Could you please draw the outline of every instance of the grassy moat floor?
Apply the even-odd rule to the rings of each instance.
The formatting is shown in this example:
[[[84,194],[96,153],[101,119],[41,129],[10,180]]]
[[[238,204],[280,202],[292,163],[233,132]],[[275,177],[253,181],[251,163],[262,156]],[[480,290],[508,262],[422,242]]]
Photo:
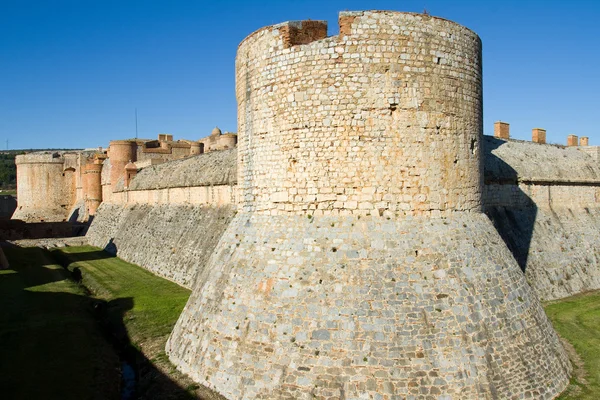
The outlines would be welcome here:
[[[0,290],[2,301],[0,308],[0,397],[10,399],[120,399],[120,358],[134,359],[138,370],[137,399],[168,399],[217,398],[175,370],[164,353],[165,342],[189,296],[190,292],[141,268],[111,256],[97,248],[87,246],[58,248],[50,251],[35,247],[3,246],[11,266],[9,270],[0,270]],[[600,399],[600,290],[546,304],[545,308],[556,329],[565,341],[575,369],[571,383],[560,399]],[[81,271],[81,285],[74,281],[78,274],[71,273],[76,267]]]
[[[562,400],[571,399],[584,399],[595,400],[600,399],[600,291],[594,291],[545,304],[545,311],[559,334],[566,342],[565,347],[569,353],[574,369],[573,376],[570,384],[566,391],[558,398]]]
[[[137,366],[138,375],[137,392],[133,398],[154,399],[173,399],[216,398],[176,370],[169,362],[164,351],[166,341],[191,292],[165,279],[158,278],[144,269],[111,256],[100,249],[88,246],[56,248],[50,251],[35,247],[3,246],[11,268],[0,272],[0,290],[2,301],[0,308],[0,399],[121,399],[121,360]],[[74,281],[78,274],[71,273],[76,267],[81,273],[81,285]]]

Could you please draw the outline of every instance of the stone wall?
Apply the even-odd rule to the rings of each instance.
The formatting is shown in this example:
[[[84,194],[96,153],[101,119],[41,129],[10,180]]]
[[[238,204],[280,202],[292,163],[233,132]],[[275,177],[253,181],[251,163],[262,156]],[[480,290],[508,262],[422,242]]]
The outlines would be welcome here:
[[[235,213],[236,154],[235,150],[208,153],[144,168],[134,178],[128,190],[112,193],[110,189],[111,165],[110,160],[105,161],[102,176],[103,187],[109,198],[99,208],[86,236],[90,244],[105,248],[110,241],[109,249],[116,249],[116,253],[120,258],[139,265],[157,274],[186,287],[191,287],[198,272],[202,270],[224,230]]]
[[[88,216],[88,207],[84,204],[88,194],[84,172],[97,153],[90,150],[81,151],[75,150],[69,151],[42,151],[17,156],[15,160],[17,168],[17,184],[18,206],[13,216],[14,219],[19,219],[29,222],[56,222],[70,220],[84,221]],[[75,210],[82,210],[75,215]]]
[[[519,396],[551,399],[567,384],[569,368],[567,358],[539,303],[501,239],[483,214],[467,213],[445,219],[409,218],[400,220],[375,217],[325,217],[248,215],[239,213],[228,228],[208,265],[198,278],[194,291],[168,342],[167,351],[172,361],[197,381],[212,388],[231,399],[318,398],[369,398],[378,394],[384,396],[477,399]]]
[[[349,214],[422,215],[441,216],[455,210],[477,210],[480,206],[481,183],[479,145],[482,118],[481,85],[481,44],[477,35],[462,26],[438,18],[389,12],[342,13],[340,18],[353,18],[347,34],[307,43],[307,39],[321,36],[298,34],[305,28],[314,34],[314,21],[284,23],[261,29],[248,37],[239,46],[236,61],[236,94],[238,102],[238,174],[243,210],[279,213]],[[305,45],[289,46],[290,25],[295,33]]]
[[[235,185],[237,182],[237,166],[236,164],[237,152],[236,148],[231,150],[218,151],[202,154],[184,159],[147,167],[142,169],[136,176],[129,189],[133,191],[148,190],[182,187],[216,186],[223,185]]]
[[[554,398],[568,383],[571,365],[538,300],[492,223],[481,211],[482,184],[481,131],[481,49],[478,35],[452,22],[428,16],[393,12],[341,13],[341,36],[323,39],[322,21],[290,22],[261,29],[241,42],[236,60],[236,82],[238,106],[238,154],[239,210],[197,279],[192,294],[166,346],[170,360],[196,380],[230,399],[389,398]]]
[[[186,287],[191,288],[197,273],[205,268],[207,262],[223,232],[236,212],[231,206],[215,207],[205,207],[189,205],[164,204],[158,205],[143,204],[121,205],[103,203],[98,210],[86,236],[90,244],[102,248],[108,247],[108,251],[116,251],[116,255],[125,260],[142,266],[152,272]]]
[[[600,221],[600,164],[592,155],[577,148],[538,144],[519,141],[507,141],[484,137],[485,185],[483,200],[485,210],[526,275],[527,280],[539,297],[544,300],[553,300],[600,288],[600,235],[598,229]]]
[[[76,169],[74,161],[69,159],[78,158],[77,154],[65,152],[38,152],[30,154],[18,155],[15,160],[17,168],[17,188],[18,206],[13,215],[13,219],[20,219],[25,221],[36,222],[44,221],[48,222],[65,221],[68,217],[68,213],[77,200],[78,189],[81,185],[80,171]]]

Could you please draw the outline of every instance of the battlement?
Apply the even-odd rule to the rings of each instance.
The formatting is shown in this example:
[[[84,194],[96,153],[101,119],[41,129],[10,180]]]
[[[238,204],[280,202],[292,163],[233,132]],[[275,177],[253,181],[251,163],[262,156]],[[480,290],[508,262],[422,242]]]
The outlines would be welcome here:
[[[64,164],[65,162],[66,156],[70,154],[76,157],[78,153],[71,151],[43,151],[39,152],[34,152],[26,154],[17,155],[15,159],[15,165],[32,164]]]
[[[288,48],[297,45],[307,44],[327,37],[327,21],[314,21],[308,20],[306,21],[292,21],[277,25],[282,39],[284,48]]]
[[[238,138],[236,134],[228,132],[224,133],[216,126],[212,131],[210,135],[198,141],[198,146],[196,151],[199,153],[206,153],[214,151],[225,150],[231,149],[236,147]]]
[[[313,41],[301,46],[285,47],[281,27],[289,27],[290,23],[279,24],[253,33],[240,44],[236,60],[236,95],[238,103],[239,178],[243,200],[242,208],[269,213],[301,213],[332,214],[439,215],[456,210],[474,210],[480,206],[480,185],[478,144],[481,133],[481,42],[473,32],[450,21],[411,13],[367,11],[341,14],[341,23],[352,25],[345,29],[347,35]],[[422,146],[435,141],[438,151],[433,153]]]
[[[507,140],[515,140],[510,137],[510,125],[506,122],[498,121],[494,123],[494,137],[498,139]],[[566,147],[585,147],[589,146],[589,137],[581,137],[580,139],[575,135],[571,134],[567,136]],[[546,144],[546,129],[540,128],[532,128],[532,137],[531,142],[539,144]],[[552,146],[564,146],[557,144],[552,144]]]

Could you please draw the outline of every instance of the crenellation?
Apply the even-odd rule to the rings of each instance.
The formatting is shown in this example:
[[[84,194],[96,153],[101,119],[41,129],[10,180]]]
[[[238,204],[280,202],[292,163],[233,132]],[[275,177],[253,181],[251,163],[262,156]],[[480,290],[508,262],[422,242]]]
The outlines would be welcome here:
[[[263,157],[265,170],[243,172],[245,161],[239,171],[247,177],[238,179],[244,190],[252,193],[242,208],[275,214],[314,209],[320,214],[338,214],[345,209],[321,191],[336,188],[359,188],[352,201],[360,201],[357,213],[375,208],[370,201],[361,200],[360,186],[385,179],[388,193],[398,188],[403,196],[402,200],[379,202],[380,209],[401,214],[428,215],[434,210],[447,214],[457,207],[476,209],[479,205],[477,193],[480,189],[478,160],[471,151],[471,146],[476,149],[476,136],[457,144],[450,133],[462,129],[439,113],[439,100],[433,100],[433,89],[441,89],[448,94],[447,111],[462,115],[474,108],[479,119],[481,105],[476,101],[481,68],[426,65],[437,78],[411,78],[411,74],[424,72],[425,64],[421,55],[419,38],[393,37],[393,25],[385,20],[387,13],[375,13],[367,18],[378,22],[362,23],[363,13],[352,13],[354,30],[353,37],[331,38],[305,45],[291,51],[271,51],[279,39],[278,33],[264,30],[243,41],[238,50],[237,68],[238,84],[237,96],[239,110],[246,109],[252,103],[265,105],[252,119],[252,132],[246,132],[245,114],[240,112],[239,125],[241,161],[246,153],[252,153],[252,158]],[[456,31],[453,42],[435,42],[440,55],[462,44],[475,53],[469,57],[452,55],[452,60],[478,62],[480,56],[479,39],[468,30],[462,31],[444,20],[427,19],[432,24],[428,29],[433,32],[439,24],[449,24],[441,28]],[[280,189],[267,189],[266,184],[279,188],[287,181],[295,182],[291,187],[302,186],[303,176],[318,179],[322,186],[318,191],[321,195],[304,197],[287,194],[286,201]],[[430,146],[435,137],[441,140],[439,148],[448,150],[449,155],[433,155],[428,159],[416,159],[429,154],[418,146]],[[387,133],[392,127],[414,127],[405,131],[403,141]],[[437,177],[441,175],[431,166],[456,174],[449,178],[446,189]],[[275,139],[255,141],[250,135],[262,139],[264,130],[277,137],[275,146],[271,146]],[[360,40],[364,36],[375,36],[382,45],[376,46]],[[452,77],[460,72],[465,76],[460,89]],[[413,64],[416,69],[397,67],[394,62],[398,57],[402,64]],[[463,103],[455,101],[455,92],[465,90]],[[363,73],[367,67],[380,69],[381,73],[372,75]],[[266,93],[253,91],[252,86],[274,88]],[[481,120],[461,121],[469,126],[480,126]],[[402,14],[409,21],[421,21],[419,16]],[[369,57],[370,50],[381,51],[381,58]],[[350,162],[360,154],[363,160],[361,165]],[[419,170],[432,181],[422,185],[423,178]],[[451,154],[461,150],[460,161]],[[454,168],[446,168],[447,162],[457,163]],[[436,192],[446,190],[441,201]],[[252,189],[244,183],[252,178]],[[407,140],[408,135],[415,135],[414,142]],[[419,197],[416,187],[421,187],[423,192]],[[469,189],[476,192],[468,194],[460,192]],[[460,44],[457,39],[459,31],[463,39]],[[268,76],[259,72],[269,69]],[[455,182],[461,176],[465,183]],[[288,169],[289,159],[295,164]],[[253,93],[252,99],[247,98],[247,93]],[[336,168],[342,163],[346,166],[342,169]]]
[[[43,221],[60,221],[76,219],[83,222],[94,216],[102,201],[117,204],[127,203],[128,199],[126,192],[139,169],[173,160],[199,155],[204,152],[205,143],[201,141],[174,140],[172,134],[158,134],[158,140],[132,139],[111,141],[106,153],[101,147],[96,150],[61,152],[38,152],[16,157],[19,192],[19,207],[13,215],[13,219],[22,219],[29,222]],[[219,151],[236,148],[237,135],[230,133],[222,134],[217,127],[218,135],[212,135],[207,147],[209,151]]]

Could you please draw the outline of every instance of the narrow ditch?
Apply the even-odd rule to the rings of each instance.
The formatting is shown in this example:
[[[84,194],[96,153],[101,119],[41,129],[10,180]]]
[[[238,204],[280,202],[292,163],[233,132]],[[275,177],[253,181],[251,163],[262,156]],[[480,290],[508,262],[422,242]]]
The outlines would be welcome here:
[[[61,253],[47,251],[49,256],[70,273],[69,278],[80,286],[90,300],[92,305],[90,311],[98,324],[99,330],[104,338],[112,347],[120,362],[120,382],[119,386],[120,400],[132,400],[138,397],[138,388],[140,367],[138,361],[138,351],[130,340],[123,320],[124,312],[133,306],[131,299],[118,299],[110,301],[95,298],[92,291],[82,283],[83,275],[79,267],[74,267],[71,271],[68,267],[71,263],[70,259]]]

